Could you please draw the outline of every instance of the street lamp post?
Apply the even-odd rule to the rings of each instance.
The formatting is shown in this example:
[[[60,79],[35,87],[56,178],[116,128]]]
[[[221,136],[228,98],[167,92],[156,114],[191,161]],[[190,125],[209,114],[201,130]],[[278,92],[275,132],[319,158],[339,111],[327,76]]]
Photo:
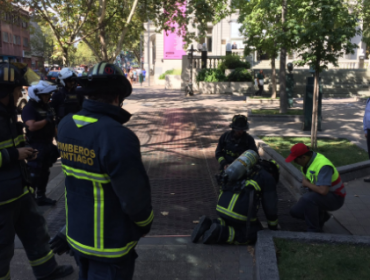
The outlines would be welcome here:
[[[190,75],[188,87],[187,92],[190,96],[192,96],[194,95],[193,90],[192,78],[193,70],[193,54],[195,50],[194,49],[192,44],[191,47],[188,51],[188,58],[190,66]]]

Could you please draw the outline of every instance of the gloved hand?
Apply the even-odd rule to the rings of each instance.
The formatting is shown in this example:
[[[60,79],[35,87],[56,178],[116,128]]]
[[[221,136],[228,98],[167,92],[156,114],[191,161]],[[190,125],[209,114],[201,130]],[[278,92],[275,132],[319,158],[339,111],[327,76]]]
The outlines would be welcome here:
[[[65,233],[65,226],[49,241],[50,247],[55,254],[61,255],[64,253],[66,253],[72,256],[74,255],[67,241]]]
[[[220,167],[219,170],[223,171],[225,166],[227,165],[227,164],[226,160],[222,160],[220,163]]]

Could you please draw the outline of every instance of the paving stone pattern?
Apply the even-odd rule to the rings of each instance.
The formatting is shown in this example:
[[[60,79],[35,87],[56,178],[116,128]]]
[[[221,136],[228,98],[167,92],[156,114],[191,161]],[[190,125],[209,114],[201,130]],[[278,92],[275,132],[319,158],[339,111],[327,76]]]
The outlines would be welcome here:
[[[152,201],[155,217],[150,236],[163,235],[189,235],[195,226],[193,222],[203,215],[213,217],[217,216],[215,209],[218,195],[218,187],[214,177],[218,170],[218,165],[214,153],[220,135],[228,129],[229,121],[216,108],[202,108],[146,109],[134,116],[127,125],[131,129],[136,133],[141,143],[142,158],[150,180],[152,189]],[[295,200],[283,186],[279,184],[278,188],[279,196],[279,216],[280,226],[286,230],[301,231],[305,230],[305,224],[290,217],[289,210]],[[47,217],[50,235],[55,234],[65,223],[64,197],[62,197],[55,208]],[[259,214],[261,220],[266,221],[262,209]]]

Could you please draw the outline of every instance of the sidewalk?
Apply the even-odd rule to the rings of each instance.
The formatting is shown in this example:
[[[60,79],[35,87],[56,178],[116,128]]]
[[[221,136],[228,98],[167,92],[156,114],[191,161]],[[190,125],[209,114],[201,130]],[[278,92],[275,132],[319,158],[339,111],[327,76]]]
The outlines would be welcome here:
[[[200,216],[205,214],[214,217],[218,189],[214,177],[219,165],[213,156],[219,136],[225,131],[229,130],[229,124],[233,114],[246,114],[247,108],[244,97],[235,96],[199,95],[187,98],[180,90],[166,90],[155,87],[151,88],[139,88],[135,85],[133,93],[124,103],[124,108],[134,115],[126,125],[140,138],[142,158],[152,186],[152,200],[155,216],[154,223],[149,237],[143,238],[137,248],[139,256],[135,272],[135,279],[253,279],[253,247],[239,246],[209,246],[191,244],[188,237]],[[319,136],[325,135],[339,137],[350,135],[350,139],[358,142],[359,146],[364,146],[361,124],[364,104],[351,101],[323,100],[323,131],[319,132]],[[65,222],[63,174],[56,176],[48,188],[52,197],[58,199],[58,205],[45,212],[50,234],[54,235]],[[295,202],[293,197],[280,183],[278,187],[279,199],[279,223],[282,230],[304,231],[305,223],[289,216],[289,209]],[[310,135],[300,130],[300,124],[292,123],[252,121],[250,133],[257,136],[269,134],[280,135]],[[362,201],[364,210],[367,205],[366,199],[370,197],[365,185],[360,180],[347,183],[348,194],[346,204],[338,213],[342,215],[338,220],[343,221],[357,210],[349,206],[352,195],[362,192],[360,197],[353,197]],[[33,279],[22,248],[18,242],[11,269],[12,279]],[[365,234],[364,221],[358,218],[350,223],[343,223],[353,233],[355,227],[361,225]],[[58,262],[75,264],[73,259],[67,256],[57,256]],[[77,279],[77,273],[70,277],[64,279]],[[264,219],[263,211],[259,210],[259,216]]]

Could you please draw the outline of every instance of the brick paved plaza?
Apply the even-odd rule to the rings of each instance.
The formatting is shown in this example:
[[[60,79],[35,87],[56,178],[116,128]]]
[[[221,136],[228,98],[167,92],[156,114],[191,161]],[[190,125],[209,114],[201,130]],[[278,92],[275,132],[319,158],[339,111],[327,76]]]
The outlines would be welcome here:
[[[218,193],[218,189],[214,176],[217,172],[218,164],[215,158],[215,151],[218,139],[223,132],[229,129],[228,125],[234,114],[247,114],[246,98],[230,95],[216,96],[204,95],[185,98],[182,91],[168,91],[154,87],[150,88],[135,88],[132,95],[124,104],[124,108],[134,115],[127,125],[140,138],[142,158],[150,179],[152,190],[152,200],[155,217],[153,226],[148,238],[142,239],[137,248],[139,256],[136,267],[135,279],[253,279],[253,246],[209,246],[190,243],[189,236],[194,226],[193,221],[198,220],[201,215],[216,216],[215,209]],[[360,109],[362,105],[358,102],[347,101],[333,102],[327,101],[323,106],[324,114],[323,135],[330,134],[336,129],[338,135],[347,134],[361,146],[366,145],[361,139]],[[60,167],[57,162],[48,189],[48,194],[51,198],[58,199],[58,205],[52,208],[43,207],[42,210],[48,222],[50,234],[54,235],[65,222],[63,177],[60,173]],[[278,188],[279,198],[279,222],[281,229],[291,231],[305,231],[305,224],[290,217],[289,209],[295,202],[294,198],[284,186],[279,184]],[[273,134],[288,135],[303,134],[298,123],[281,123],[252,121],[250,133],[255,136]],[[12,279],[33,279],[21,245],[17,240],[15,256],[12,263]],[[362,190],[363,212],[368,212],[370,206],[365,203],[370,196],[369,192],[361,186]],[[75,263],[72,257],[62,256],[57,259],[62,263]],[[340,123],[339,114],[347,114],[355,117],[347,118],[347,123]],[[342,210],[339,214],[348,219],[350,213]],[[338,130],[338,126],[348,127],[348,131]],[[78,279],[76,273],[65,279]],[[356,191],[351,189],[351,181],[347,186],[351,194]],[[362,234],[370,234],[363,227]],[[345,209],[355,209],[347,204]],[[264,221],[263,210],[259,214]],[[298,99],[297,106],[303,106]],[[335,122],[336,128],[330,127]],[[351,231],[349,222],[347,230]],[[359,225],[359,221],[353,228]]]

